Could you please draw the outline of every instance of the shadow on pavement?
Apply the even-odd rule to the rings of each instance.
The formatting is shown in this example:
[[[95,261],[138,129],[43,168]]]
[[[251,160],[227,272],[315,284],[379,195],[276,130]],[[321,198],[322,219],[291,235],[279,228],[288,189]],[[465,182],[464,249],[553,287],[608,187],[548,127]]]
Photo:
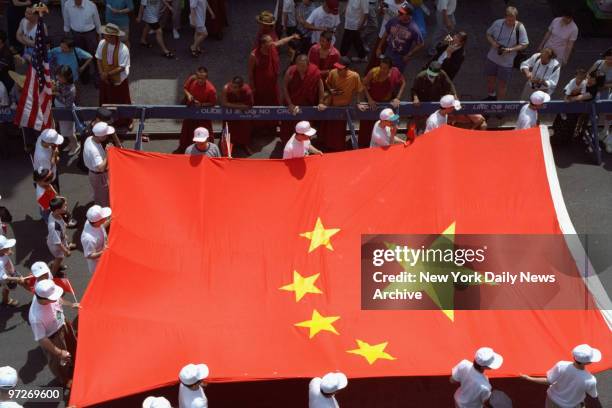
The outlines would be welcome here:
[[[28,351],[25,365],[21,367],[18,371],[18,376],[22,383],[27,384],[32,383],[36,378],[38,373],[40,373],[45,368],[46,364],[46,357],[40,347],[37,344],[35,348]]]

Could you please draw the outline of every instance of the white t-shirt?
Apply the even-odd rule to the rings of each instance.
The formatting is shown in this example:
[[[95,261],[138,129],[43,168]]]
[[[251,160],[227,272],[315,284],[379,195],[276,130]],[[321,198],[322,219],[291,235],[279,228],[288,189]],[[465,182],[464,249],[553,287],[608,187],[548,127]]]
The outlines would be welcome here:
[[[458,408],[481,408],[484,402],[490,398],[491,394],[491,386],[486,376],[475,369],[471,361],[463,360],[452,369],[452,378],[461,384],[454,394],[454,399]]]
[[[0,401],[0,408],[23,408],[21,404],[20,406],[18,403],[11,401]]]
[[[66,230],[66,224],[62,217],[57,218],[51,213],[48,220],[48,230],[47,243],[50,247],[56,245],[62,244],[67,245]]]
[[[93,140],[93,136],[91,136],[86,139],[83,149],[83,160],[86,167],[90,170],[96,172],[100,172],[96,168],[102,164],[106,157],[106,152],[100,143],[98,143]]]
[[[354,30],[359,30],[362,22],[365,15],[369,14],[369,5],[368,0],[348,0],[346,7],[345,16],[345,29]]]
[[[56,165],[51,162],[53,152],[53,148],[46,148],[41,145],[42,139],[40,135],[36,143],[34,155],[33,160],[33,166],[35,171],[42,167],[50,170],[54,175],[53,179],[55,179],[57,170]]]
[[[437,111],[431,114],[428,118],[426,122],[426,128],[425,132],[429,132],[435,129],[443,126],[447,124],[448,116],[441,113],[439,109]]]
[[[58,301],[45,305],[40,304],[37,300],[33,300],[29,312],[29,320],[34,336],[35,341],[38,341],[43,338],[51,336],[56,332],[64,325],[65,321],[63,310],[61,305]]]
[[[583,402],[587,393],[595,399],[598,395],[596,387],[597,380],[592,374],[585,370],[580,370],[575,367],[572,362],[566,361],[560,361],[552,368],[547,373],[547,379],[550,385],[547,391],[548,397],[559,406],[563,408],[573,408]]]
[[[207,399],[204,393],[204,390],[200,387],[195,390],[191,390],[187,387],[181,383],[179,386],[179,408],[191,408],[193,400],[197,398],[203,398],[206,402],[206,408],[207,406]]]
[[[119,66],[124,67],[124,70],[119,73],[120,82],[122,82],[128,77],[130,68],[130,55],[129,50],[125,44],[119,41],[120,48],[118,54],[118,62]],[[108,64],[112,64],[115,45],[109,43],[107,49],[106,60]],[[95,55],[96,59],[101,60],[103,59],[102,52],[104,47],[106,43],[106,40],[101,40],[97,48]]]
[[[3,278],[5,274],[9,276],[14,276],[14,266],[9,256],[7,255],[2,255],[4,256],[0,256],[0,283],[4,281],[4,278]]]
[[[141,0],[141,4],[144,8],[142,16],[142,20],[146,23],[150,23],[153,24],[159,22],[162,4],[162,0]]]
[[[445,9],[447,10],[447,15],[451,15],[454,14],[455,10],[456,10],[457,0],[437,0],[436,4],[436,8],[438,12],[440,12]]]
[[[516,129],[526,129],[531,128],[537,126],[538,115],[537,111],[530,108],[528,103],[521,108],[517,121],[516,125]]]
[[[94,259],[86,258],[93,253],[102,251],[106,245],[107,239],[107,234],[104,227],[100,227],[96,228],[92,226],[90,222],[86,220],[86,222],[81,235],[81,241],[83,249],[83,253],[87,261],[89,272],[93,274],[95,271],[99,258]]]
[[[288,15],[287,16],[287,21],[286,26],[289,27],[296,27],[295,5],[295,4],[294,0],[283,0],[283,13]]]
[[[579,85],[576,84],[576,79],[574,78],[565,86],[564,90],[564,94],[567,96],[572,96],[581,95],[586,93],[586,89],[587,81],[586,79],[582,81],[583,82]]]
[[[295,138],[295,134],[294,133],[285,146],[283,153],[283,159],[302,158],[306,155],[311,144],[310,140],[300,141]]]
[[[310,15],[307,20],[308,23],[313,25],[318,28],[325,28],[331,31],[335,32],[336,28],[340,23],[340,18],[338,14],[335,15],[324,11],[323,6],[319,6]],[[311,38],[312,43],[316,43],[320,40],[321,31],[312,31]],[[335,33],[332,39],[332,44],[335,43]]]
[[[563,17],[556,17],[551,23],[548,29],[552,33],[544,46],[545,47],[549,47],[554,50],[558,60],[565,63],[568,42],[577,40],[579,30],[574,21],[571,22],[567,25],[563,23]]]
[[[375,123],[372,131],[371,138],[370,147],[387,146],[393,143],[393,138],[391,134],[391,128],[387,126],[383,127],[380,126],[380,120]]]
[[[339,406],[334,396],[328,397],[324,396],[321,392],[320,386],[322,379],[318,377],[311,379],[309,386],[309,401],[308,408],[339,408]]]
[[[394,0],[384,0],[385,7],[384,8],[384,13],[380,31],[379,32],[379,38],[383,38],[384,34],[386,30],[386,24],[391,18],[396,17],[399,13],[399,9],[403,3],[403,0],[398,3]]]

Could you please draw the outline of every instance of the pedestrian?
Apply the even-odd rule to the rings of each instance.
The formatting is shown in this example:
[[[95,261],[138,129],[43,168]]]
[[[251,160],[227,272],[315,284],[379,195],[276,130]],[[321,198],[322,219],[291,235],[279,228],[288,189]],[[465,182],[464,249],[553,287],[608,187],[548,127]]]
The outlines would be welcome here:
[[[235,76],[231,81],[224,85],[222,92],[222,106],[228,108],[244,110],[251,108],[254,104],[253,92],[248,84],[245,84],[243,78],[239,76]],[[248,155],[252,154],[249,144],[251,139],[251,121],[242,121],[238,120],[236,121],[228,121],[224,122],[224,126],[227,124],[229,132],[231,135],[231,141],[233,145],[237,145],[242,147]]]
[[[603,100],[612,99],[612,48],[608,48],[602,55],[602,59],[597,60],[589,70],[589,74],[594,73],[596,77],[596,81],[599,92],[597,98]],[[604,115],[604,129],[599,136],[606,146],[606,150],[608,153],[612,153],[612,135],[610,132],[610,123],[612,119],[612,115]]]
[[[581,100],[581,96],[582,96],[586,93],[587,79],[587,71],[582,68],[577,69],[574,77],[570,81],[564,88],[564,101],[569,102],[579,100]]]
[[[308,25],[307,20],[312,13],[317,7],[313,0],[303,0],[296,5],[296,17],[297,31],[300,36],[300,47],[298,51],[298,54],[302,53],[307,54],[310,49],[312,45],[312,40],[311,36],[312,32],[306,27]]]
[[[369,54],[374,44],[377,39],[377,35],[379,30],[379,9],[380,11],[379,3],[382,3],[378,0],[368,0],[368,13],[366,22],[364,28],[362,32],[362,39],[366,53]]]
[[[325,375],[322,378],[316,377],[311,380],[309,384],[309,399],[308,408],[338,408],[339,406],[334,395],[348,386],[348,380],[345,374],[338,372],[333,372]]]
[[[70,37],[63,37],[59,47],[52,48],[49,52],[50,65],[52,74],[56,74],[61,66],[65,65],[69,66],[72,72],[74,82],[76,83],[79,79],[81,73],[87,70],[93,59],[92,54],[74,45],[74,40]]]
[[[18,284],[24,287],[24,282],[23,278],[17,275],[17,272],[10,257],[13,253],[13,249],[16,244],[16,240],[7,238],[3,235],[0,235],[0,285],[2,288],[2,298],[1,305],[15,307],[20,304],[17,300],[10,297],[10,291],[16,288]]]
[[[180,384],[179,385],[179,408],[191,408],[193,400],[200,398],[206,400],[206,396],[204,392],[204,387],[206,387],[206,383],[204,380],[209,376],[209,367],[205,364],[188,364],[181,369],[179,375]]]
[[[379,66],[371,69],[366,76],[363,81],[365,93],[371,110],[377,109],[377,103],[390,103],[396,110],[400,105],[400,101],[406,86],[406,82],[403,75],[393,65],[391,59],[385,57],[381,61]],[[361,120],[359,124],[359,148],[369,147],[373,128],[376,122],[371,120]]]
[[[0,368],[0,408],[22,408],[22,406],[13,401],[14,390],[17,386],[18,378],[17,371],[13,367],[5,366]]]
[[[369,147],[389,146],[395,143],[405,143],[402,139],[397,136],[397,133],[400,116],[394,112],[391,108],[386,108],[380,112],[378,121],[376,121],[372,129],[370,145]]]
[[[286,36],[291,36],[294,34],[298,34],[296,17],[295,2],[298,0],[283,0],[282,28],[282,30]],[[288,42],[289,55],[289,61],[294,61],[295,56],[300,44],[298,40]]]
[[[452,374],[450,378],[451,383],[459,383],[460,387],[456,391],[454,395],[455,406],[458,408],[472,408],[488,406],[492,388],[486,375],[485,371],[489,369],[497,369],[503,364],[503,357],[495,352],[490,347],[482,347],[476,351],[475,356],[472,362],[464,359],[452,369]]]
[[[311,142],[312,137],[316,134],[316,129],[312,128],[308,121],[301,121],[296,124],[294,133],[285,145],[283,152],[283,159],[302,158],[308,154],[317,154],[322,155],[323,153],[312,145]]]
[[[66,325],[64,313],[60,299],[63,293],[63,289],[55,284],[51,279],[38,281],[35,286],[35,298],[32,302],[29,311],[29,321],[34,337],[45,353],[47,358],[49,369],[62,386],[71,388],[74,365],[73,360],[76,349],[76,339]]]
[[[156,40],[161,50],[164,57],[170,59],[174,59],[175,55],[166,47],[163,36],[163,31],[159,22],[164,7],[172,11],[171,5],[165,0],[141,0],[139,12],[135,22],[139,23],[142,21],[145,23],[142,32],[139,45],[146,48],[150,48],[153,46],[146,40],[150,31],[154,31]]]
[[[149,396],[144,400],[142,404],[142,408],[172,408],[171,404],[170,403],[166,398],[162,397],[157,397]]]
[[[104,207],[109,207],[109,191],[108,166],[106,149],[102,145],[115,131],[114,127],[110,126],[104,122],[98,122],[92,129],[93,135],[87,138],[84,145],[84,163],[89,171],[89,180],[92,190],[94,203]]]
[[[311,30],[311,40],[314,44],[318,42],[322,32],[327,31],[332,32],[331,44],[334,44],[336,40],[335,35],[335,31],[340,23],[339,10],[339,4],[338,0],[324,0],[323,4],[314,10],[307,19],[305,25],[307,29]]]
[[[130,46],[130,22],[129,15],[134,9],[133,0],[105,0],[106,5],[105,16],[106,24],[111,23],[116,25],[124,34],[121,39],[129,49]]]
[[[104,122],[108,124],[108,125],[112,125],[113,119],[112,111],[105,107],[100,107],[96,109],[96,116],[92,121],[88,123],[84,130],[80,134],[80,142],[82,146],[84,146],[86,139],[94,134],[92,130],[95,125],[100,122]],[[80,169],[88,173],[89,169],[85,165],[83,159],[83,148],[82,148],[79,156],[79,160],[77,164]],[[111,141],[114,146],[119,147],[123,147],[116,133],[111,135]]]
[[[394,65],[402,74],[412,56],[422,48],[424,44],[422,35],[418,27],[412,20],[412,10],[408,7],[400,7],[398,16],[389,20],[385,27],[385,31],[377,50],[377,55],[383,55],[383,49],[385,49],[384,55],[392,60]]]
[[[310,62],[318,67],[320,71],[322,79],[325,82],[329,73],[333,69],[333,65],[340,61],[340,53],[334,46],[332,42],[333,33],[326,31],[321,34],[320,35],[318,43],[312,45],[308,53],[308,58]]]
[[[426,126],[425,133],[429,132],[433,130],[446,125],[448,121],[448,115],[455,111],[460,110],[461,106],[460,101],[456,99],[454,95],[444,95],[440,100],[440,108],[433,113],[429,116],[426,122]]]
[[[59,161],[59,148],[62,144],[64,140],[63,136],[54,129],[50,128],[42,131],[39,136],[36,143],[33,159],[33,166],[35,171],[41,168],[49,169],[53,173],[52,184],[57,192],[60,193],[59,177],[57,169],[57,164]]]
[[[526,100],[529,95],[535,90],[540,90],[545,92],[552,96],[559,81],[561,64],[556,58],[554,51],[550,48],[544,48],[540,53],[536,53],[522,63],[520,67],[527,80],[521,95],[521,100]]]
[[[563,65],[567,64],[572,53],[575,42],[577,39],[579,31],[577,26],[574,21],[573,12],[569,9],[563,11],[560,17],[555,18],[551,23],[538,48],[540,52],[547,47],[552,49],[555,53],[559,62]]]
[[[202,51],[200,46],[207,36],[208,34],[206,27],[206,16],[207,12],[210,13],[212,18],[215,19],[216,15],[209,5],[207,0],[190,0],[190,21],[195,30],[193,43],[190,45],[189,49],[193,57],[197,57],[201,55]]]
[[[15,67],[15,61],[18,57],[18,54],[13,55],[13,53],[11,50],[7,41],[7,36],[6,31],[0,30],[0,80],[4,85],[9,93],[12,89],[14,83],[9,74],[10,71],[14,71]]]
[[[204,155],[210,157],[221,157],[220,151],[217,145],[209,141],[209,130],[203,127],[198,127],[200,128],[196,128],[193,134],[193,142],[195,142],[186,148],[185,154],[190,155]]]
[[[20,23],[16,35],[17,40],[22,44],[24,50],[22,56],[26,61],[30,62],[34,51],[36,34],[38,22],[40,17],[38,13],[36,13],[32,7],[28,7],[25,12],[25,16]],[[46,36],[48,32],[46,25],[43,26]]]
[[[197,108],[213,106],[217,104],[217,95],[215,87],[208,79],[208,69],[203,66],[199,66],[194,74],[189,76],[183,85],[184,98],[184,102],[187,106]],[[178,148],[173,153],[183,153],[187,147],[191,142],[194,130],[199,127],[205,127],[212,136],[213,132],[213,125],[211,120],[189,119],[184,119],[182,123],[181,131]]]
[[[7,5],[6,14],[6,24],[9,44],[16,49],[20,49],[22,48],[16,37],[17,30],[22,19],[25,15],[25,10],[34,3],[30,0],[9,0]]]
[[[35,189],[36,198],[39,208],[42,220],[47,224],[50,211],[50,201],[59,195],[52,185],[53,174],[48,168],[41,167],[33,172],[33,179],[36,186]]]
[[[64,29],[65,36],[71,36],[74,40],[75,45],[93,55],[96,51],[98,44],[98,34],[102,30],[99,14],[96,5],[90,0],[66,0],[62,11],[63,15]],[[81,73],[81,78],[87,82],[89,78],[90,72],[87,68]],[[95,73],[96,66],[93,67]]]
[[[218,40],[222,40],[223,36],[223,29],[228,26],[227,11],[226,0],[209,0],[208,4],[211,10],[211,15],[207,17],[206,24],[206,28],[209,35],[214,38]]]
[[[550,101],[550,95],[542,91],[537,90],[531,94],[529,103],[524,105],[521,109],[516,124],[516,130],[537,127],[539,124],[538,111],[542,108],[544,104]]]
[[[88,268],[90,275],[95,272],[99,259],[107,248],[107,230],[112,212],[109,207],[102,207],[98,205],[92,205],[87,211],[86,216],[87,220],[84,226],[81,236],[81,241],[83,249],[83,254],[87,261]]]
[[[59,69],[56,76],[56,81],[53,87],[54,103],[55,107],[62,108],[72,108],[75,106],[76,96],[76,88],[75,86],[71,67],[67,65],[62,65]],[[73,156],[78,154],[81,148],[81,145],[77,139],[75,133],[75,125],[73,121],[59,121],[60,132],[69,142],[64,150],[68,150],[68,155]]]
[[[593,398],[598,398],[596,377],[591,374],[586,368],[589,364],[601,361],[602,356],[600,351],[586,344],[582,344],[575,347],[572,352],[573,357],[573,361],[559,361],[547,373],[546,378],[537,378],[522,374],[521,377],[527,380],[535,383],[549,385],[547,395],[545,408],[568,408],[583,407],[586,395],[587,394]]]
[[[441,65],[442,70],[453,80],[459,71],[465,59],[465,48],[468,36],[466,32],[461,31],[448,36],[436,46],[436,54],[431,58],[430,63],[433,61],[438,61]]]
[[[484,68],[484,72],[487,79],[487,89],[488,95],[485,100],[491,101],[498,100],[504,100],[506,96],[507,86],[511,78],[513,66],[518,52],[523,50],[528,46],[529,42],[526,29],[522,23],[517,20],[518,16],[518,10],[514,7],[506,7],[505,18],[494,21],[488,29],[486,33],[487,40],[491,46],[486,58]]]
[[[67,269],[67,266],[63,264],[64,257],[70,257],[72,249],[76,249],[76,244],[69,242],[66,230],[67,226],[64,217],[68,212],[68,204],[66,198],[57,196],[50,201],[50,212],[47,225],[48,234],[47,235],[47,245],[50,252],[54,258],[52,262],[51,271],[55,276],[59,276],[63,275],[63,270]]]
[[[436,45],[440,42],[453,31],[456,25],[455,12],[457,5],[457,0],[436,0],[436,26],[432,36],[432,40],[428,55],[433,56],[437,53]]]
[[[48,279],[53,280],[54,278],[49,267],[46,262],[38,261],[34,263],[30,268],[31,272],[31,276],[35,278],[36,283],[43,280]]]
[[[362,38],[362,32],[368,19],[369,7],[368,0],[348,0],[347,3],[345,13],[345,24],[344,31],[340,48],[341,55],[347,56],[352,46],[357,53],[357,57],[353,57],[353,62],[367,62],[367,55]]]
[[[446,94],[457,95],[455,87],[453,83],[445,72],[441,69],[441,65],[438,61],[434,61],[429,64],[428,68],[420,72],[415,78],[411,89],[412,95],[412,101],[417,108],[423,102],[438,102]],[[420,116],[415,118],[417,130],[420,132],[425,128],[426,122],[426,118]]]
[[[207,400],[206,399],[201,397],[197,397],[192,401],[191,408],[208,408]]]
[[[296,57],[295,64],[289,67],[284,75],[283,88],[285,103],[291,114],[296,115],[300,113],[300,106],[316,106],[321,111],[327,108],[323,103],[325,93],[320,71],[315,64],[310,63],[306,55],[302,54]],[[298,121],[285,120],[281,122],[280,133],[281,143],[287,143]]]

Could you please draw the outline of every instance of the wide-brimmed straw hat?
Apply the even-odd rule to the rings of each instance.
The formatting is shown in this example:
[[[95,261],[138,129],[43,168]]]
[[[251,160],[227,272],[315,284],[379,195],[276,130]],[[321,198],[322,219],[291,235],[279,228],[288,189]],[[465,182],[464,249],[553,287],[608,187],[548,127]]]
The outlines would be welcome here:
[[[261,24],[266,25],[274,25],[276,22],[276,20],[273,13],[269,11],[263,11],[257,16],[256,17],[256,21]]]
[[[24,86],[25,81],[26,77],[25,75],[18,74],[17,72],[13,71],[9,71],[8,73],[10,77],[19,87],[19,88],[23,88]]]
[[[126,34],[122,31],[120,29],[117,25],[112,23],[109,23],[101,27],[101,34],[111,35],[120,37],[125,35]]]

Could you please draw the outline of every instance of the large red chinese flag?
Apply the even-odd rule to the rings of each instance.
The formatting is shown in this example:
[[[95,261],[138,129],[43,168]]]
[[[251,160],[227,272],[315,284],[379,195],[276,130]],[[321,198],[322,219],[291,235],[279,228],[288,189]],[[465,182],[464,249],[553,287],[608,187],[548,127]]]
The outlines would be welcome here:
[[[338,369],[353,377],[448,375],[452,366],[481,346],[491,346],[505,357],[504,365],[491,375],[542,374],[558,360],[570,358],[572,347],[585,342],[602,350],[604,361],[590,367],[594,372],[611,367],[612,335],[599,309],[560,311],[362,311],[360,301],[360,247],[362,234],[441,233],[453,226],[454,233],[556,234],[573,231],[563,203],[547,138],[539,129],[513,132],[471,132],[446,126],[416,140],[413,146],[369,149],[293,160],[240,160],[144,153],[113,149],[110,154],[113,217],[109,245],[84,296],[80,313],[79,342],[71,403],[80,407],[175,383],[181,366],[191,362],[208,363],[212,381],[234,381],[317,376]]]

